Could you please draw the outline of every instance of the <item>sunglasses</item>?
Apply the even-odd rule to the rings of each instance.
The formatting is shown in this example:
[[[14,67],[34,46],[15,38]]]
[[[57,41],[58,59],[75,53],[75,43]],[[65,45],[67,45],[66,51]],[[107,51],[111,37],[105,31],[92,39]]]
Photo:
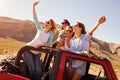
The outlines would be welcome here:
[[[65,31],[71,33],[73,31],[69,30],[67,30]]]
[[[66,22],[62,22],[61,24],[68,24]]]
[[[82,28],[83,27],[77,24],[73,26],[76,27]]]
[[[47,24],[50,24],[50,22],[48,21],[44,22]]]

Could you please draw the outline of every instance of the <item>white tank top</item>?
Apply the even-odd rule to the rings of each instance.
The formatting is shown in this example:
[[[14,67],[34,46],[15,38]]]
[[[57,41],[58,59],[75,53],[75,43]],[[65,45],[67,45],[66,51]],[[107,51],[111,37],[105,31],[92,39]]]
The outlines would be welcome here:
[[[65,49],[66,51],[70,51],[70,49],[67,45],[66,40],[65,38]]]

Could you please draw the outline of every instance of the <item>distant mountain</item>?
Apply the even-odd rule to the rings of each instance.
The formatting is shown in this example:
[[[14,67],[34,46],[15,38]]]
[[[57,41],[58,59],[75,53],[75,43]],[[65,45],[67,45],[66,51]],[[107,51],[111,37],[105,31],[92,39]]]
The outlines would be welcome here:
[[[31,41],[36,33],[36,30],[34,22],[33,22],[29,20],[21,20],[5,17],[0,17],[0,37],[3,38],[9,37],[15,39],[19,41],[26,42],[27,42]],[[112,54],[120,56],[120,44],[110,43],[97,39],[93,37],[92,37],[90,41],[91,45],[91,46],[90,50],[95,53],[98,54],[102,54],[102,56],[108,54]],[[58,24],[57,25],[60,27]]]
[[[91,46],[90,49],[90,50],[98,55],[104,56],[108,54],[116,55],[120,56],[120,44],[110,43],[100,40],[96,38],[92,37],[90,41]]]
[[[33,39],[34,36],[36,32],[36,30],[35,26],[33,22],[28,20],[22,20],[14,19],[6,17],[0,17],[0,37],[5,37],[3,38],[8,37],[21,41],[26,42],[27,42]]]

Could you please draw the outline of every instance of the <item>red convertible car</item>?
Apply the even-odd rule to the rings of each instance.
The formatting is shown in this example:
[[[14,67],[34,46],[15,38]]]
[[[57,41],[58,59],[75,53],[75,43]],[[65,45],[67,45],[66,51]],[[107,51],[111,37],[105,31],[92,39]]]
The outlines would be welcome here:
[[[67,74],[68,74],[67,70],[69,63],[69,61],[73,59],[85,61],[87,63],[86,72],[84,76],[83,76],[81,80],[117,80],[117,78],[114,71],[112,66],[109,60],[105,58],[100,58],[96,56],[92,56],[90,57],[84,54],[75,54],[70,52],[59,50],[52,48],[48,47],[44,47],[44,46],[37,49],[34,48],[29,46],[25,46],[18,52],[17,56],[13,65],[17,71],[16,73],[11,73],[15,70],[7,72],[0,72],[0,80],[31,80],[28,77],[28,70],[27,65],[26,65],[22,55],[26,50],[32,50],[32,52],[41,54],[40,60],[42,61],[42,74],[41,72],[39,80],[68,80],[68,78]]]

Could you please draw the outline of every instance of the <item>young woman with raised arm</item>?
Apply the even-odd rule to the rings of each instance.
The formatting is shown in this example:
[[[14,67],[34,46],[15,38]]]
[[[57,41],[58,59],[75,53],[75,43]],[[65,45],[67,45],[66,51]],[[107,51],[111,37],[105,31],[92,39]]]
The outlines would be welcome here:
[[[37,18],[35,7],[39,4],[39,2],[35,2],[33,5],[33,16],[36,28],[37,28],[37,32],[33,40],[26,44],[29,46],[31,46],[37,48],[41,46],[50,46],[50,43],[51,45],[53,39],[53,35],[56,29],[54,20],[53,19],[49,19],[49,20],[45,22],[44,26],[44,30],[43,28],[40,24]],[[38,80],[38,78],[41,72],[42,72],[41,67],[42,67],[40,63],[40,59],[39,54],[34,54],[30,51],[25,51],[24,56],[25,61],[29,69],[29,78],[32,80]]]

